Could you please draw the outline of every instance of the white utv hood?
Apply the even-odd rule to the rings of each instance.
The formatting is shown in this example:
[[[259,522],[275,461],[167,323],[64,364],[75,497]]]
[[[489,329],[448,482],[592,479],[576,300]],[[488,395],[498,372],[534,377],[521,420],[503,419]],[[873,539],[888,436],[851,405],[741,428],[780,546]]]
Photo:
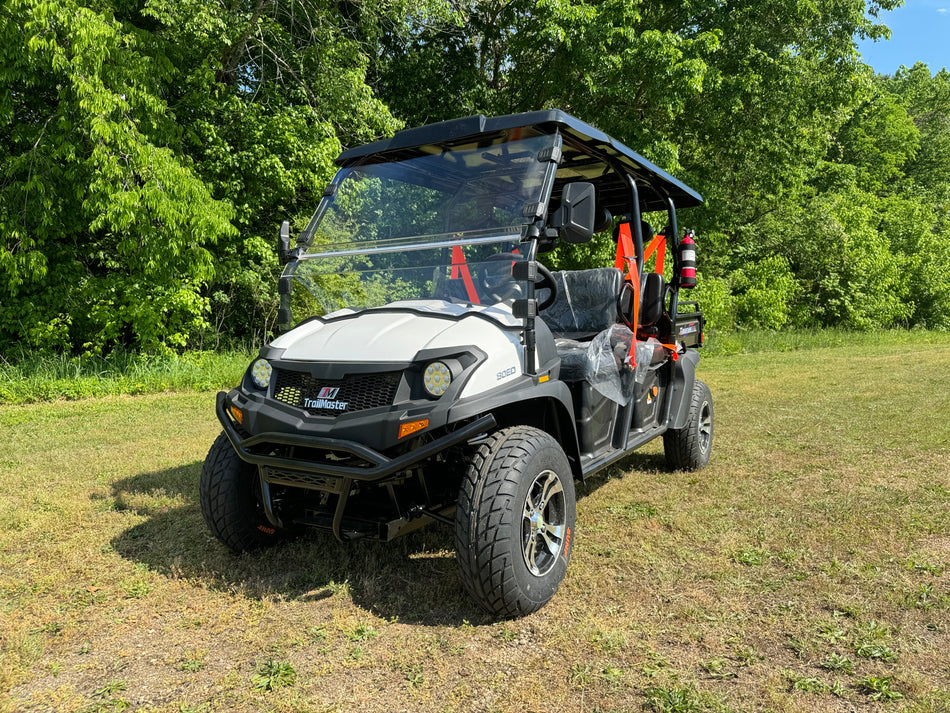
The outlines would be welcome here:
[[[367,310],[359,313],[345,310],[328,315],[329,323],[317,320],[303,324],[274,340],[270,346],[284,350],[282,358],[286,360],[366,364],[377,363],[410,362],[420,351],[434,349],[477,347],[488,355],[488,359],[478,366],[459,397],[475,396],[523,373],[523,350],[518,331],[509,328],[521,325],[506,306],[468,306],[432,300],[399,302],[389,305],[386,311]],[[411,310],[406,312],[392,312],[392,308]],[[350,319],[333,319],[352,314]]]

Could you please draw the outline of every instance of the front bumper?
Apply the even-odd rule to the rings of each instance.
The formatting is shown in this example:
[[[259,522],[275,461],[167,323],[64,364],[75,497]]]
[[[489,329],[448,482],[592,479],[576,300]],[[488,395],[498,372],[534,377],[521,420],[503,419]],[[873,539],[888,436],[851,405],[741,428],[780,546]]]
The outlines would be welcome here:
[[[496,427],[495,417],[490,414],[484,415],[465,425],[437,437],[397,456],[391,457],[353,440],[293,433],[267,432],[246,436],[240,433],[228,411],[229,402],[228,393],[219,392],[216,401],[216,413],[229,440],[240,458],[260,468],[262,503],[268,518],[275,527],[285,527],[274,510],[270,492],[270,485],[284,485],[327,492],[338,496],[331,529],[338,539],[344,540],[342,524],[348,498],[355,482],[380,483],[450,448],[465,442]],[[310,458],[287,457],[274,454],[287,448],[302,449]],[[339,458],[339,453],[350,457],[358,465],[342,465],[329,461],[328,457]]]
[[[243,460],[261,466],[290,469],[333,477],[339,477],[368,482],[379,482],[450,447],[457,445],[491,429],[495,426],[495,419],[490,413],[465,426],[461,427],[397,457],[390,458],[373,449],[353,441],[334,438],[275,432],[262,433],[244,438],[238,431],[227,411],[227,393],[219,392],[217,396],[216,409],[218,418],[237,453]],[[369,464],[365,467],[334,465],[326,462],[294,459],[257,453],[251,449],[260,444],[295,446],[321,451],[350,453]]]

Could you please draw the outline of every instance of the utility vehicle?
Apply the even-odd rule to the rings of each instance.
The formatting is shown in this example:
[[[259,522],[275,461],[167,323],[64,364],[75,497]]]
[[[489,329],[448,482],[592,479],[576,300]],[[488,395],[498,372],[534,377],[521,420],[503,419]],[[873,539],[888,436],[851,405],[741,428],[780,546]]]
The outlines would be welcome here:
[[[679,235],[676,210],[702,204],[698,193],[589,124],[556,110],[488,118],[476,116],[400,131],[393,138],[344,151],[311,221],[291,246],[288,224],[281,227],[280,321],[288,330],[262,348],[237,388],[217,395],[217,415],[224,429],[209,451],[201,476],[200,497],[204,517],[214,536],[237,553],[270,544],[306,527],[321,529],[344,541],[367,537],[387,541],[433,521],[452,526],[463,585],[484,608],[498,616],[522,616],[548,603],[563,579],[575,539],[575,483],[662,436],[668,464],[679,469],[702,469],[711,455],[714,407],[708,387],[694,376],[705,323],[696,303],[679,302],[679,291],[696,283],[692,234]],[[598,241],[616,241],[615,263],[601,268],[553,272],[544,265],[544,253],[590,242],[596,232]],[[659,211],[667,227],[655,238],[642,217]]]

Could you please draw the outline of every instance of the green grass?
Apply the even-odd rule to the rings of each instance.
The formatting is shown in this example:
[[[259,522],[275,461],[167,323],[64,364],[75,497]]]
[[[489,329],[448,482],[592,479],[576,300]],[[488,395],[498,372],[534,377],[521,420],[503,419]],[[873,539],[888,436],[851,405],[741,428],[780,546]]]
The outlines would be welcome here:
[[[19,354],[0,358],[0,404],[20,404],[59,400],[70,400],[119,394],[136,395],[229,388],[237,383],[253,357],[251,350],[222,352],[196,351],[180,354],[151,355],[118,352],[105,357],[90,355],[75,356]],[[814,331],[796,330],[783,331],[751,330],[708,334],[703,354],[707,358],[749,353],[807,350],[841,346],[856,348],[871,348],[882,345],[906,345],[909,349],[921,345],[938,345],[950,342],[950,335],[940,332],[893,330],[882,332],[853,332],[835,329],[823,329]]]
[[[271,691],[288,686],[292,686],[296,680],[296,670],[288,663],[269,659],[258,666],[257,672],[251,679],[257,691]]]
[[[657,442],[579,487],[576,545],[567,577],[550,605],[523,619],[493,623],[461,591],[450,532],[434,527],[389,544],[360,542],[343,545],[316,533],[262,553],[233,556],[209,536],[201,517],[196,490],[203,457],[217,433],[211,390],[0,406],[0,711],[138,710],[146,713],[192,711],[645,711],[891,711],[933,713],[950,709],[950,336],[714,356],[699,365],[715,397],[715,444],[711,465],[699,473],[669,472]]]
[[[58,400],[70,400],[120,394],[137,395],[175,391],[203,391],[219,388],[229,388],[238,382],[251,359],[251,354],[243,352],[189,352],[184,354],[156,356],[116,353],[107,357],[50,355],[32,356],[21,355],[15,360],[0,359],[0,403],[19,404]]]
[[[831,328],[812,330],[744,330],[728,332],[711,332],[706,335],[704,355],[708,357],[731,355],[742,353],[779,352],[828,348],[833,347],[874,348],[879,346],[903,344],[911,348],[917,345],[947,344],[950,336],[945,332],[914,330],[891,330],[860,332]]]

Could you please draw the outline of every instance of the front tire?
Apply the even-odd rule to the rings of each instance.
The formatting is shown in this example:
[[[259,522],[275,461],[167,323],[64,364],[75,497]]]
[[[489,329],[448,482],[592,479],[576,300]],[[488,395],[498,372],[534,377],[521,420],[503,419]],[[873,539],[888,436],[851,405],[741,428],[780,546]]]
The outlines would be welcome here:
[[[257,467],[242,460],[235,451],[226,435],[222,431],[211,447],[202,468],[199,491],[203,517],[213,535],[235,553],[239,553],[276,544],[282,539],[282,532],[275,530],[266,517],[258,496],[260,485]]]
[[[564,577],[572,549],[576,510],[573,475],[563,450],[554,438],[543,431],[523,425],[496,431],[470,458],[460,492],[456,517],[456,552],[464,587],[482,607],[496,616],[521,616],[537,610],[552,598]]]
[[[714,420],[712,396],[709,387],[699,379],[694,381],[686,427],[682,429],[667,431],[664,435],[664,450],[667,463],[670,468],[676,470],[694,471],[704,468],[710,459],[713,437],[713,428]]]

